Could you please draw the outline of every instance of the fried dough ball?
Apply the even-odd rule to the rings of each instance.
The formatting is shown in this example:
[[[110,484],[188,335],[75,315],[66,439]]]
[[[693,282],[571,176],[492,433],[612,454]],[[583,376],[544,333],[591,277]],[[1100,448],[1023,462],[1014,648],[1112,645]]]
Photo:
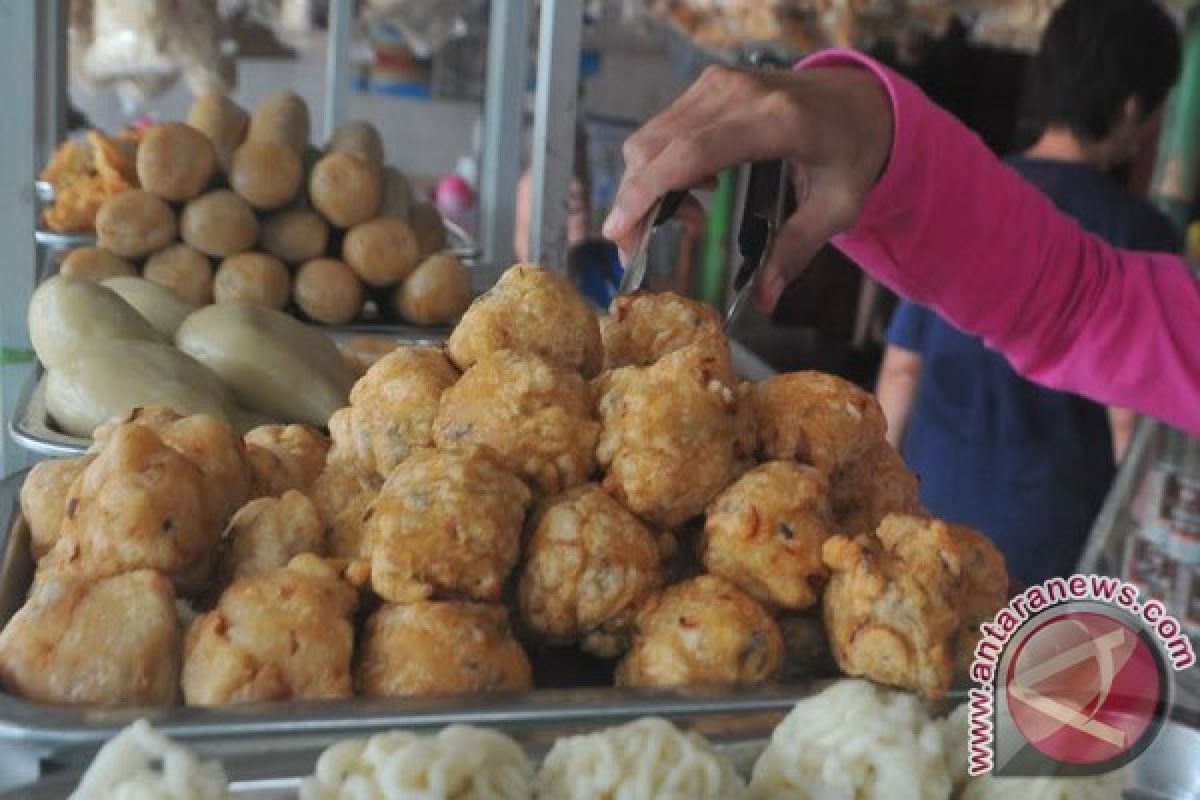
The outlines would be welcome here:
[[[673,586],[651,599],[638,614],[633,647],[619,665],[616,676],[618,685],[656,687],[704,685],[750,685],[777,679],[782,667],[784,648],[781,632],[768,613],[752,598],[724,579],[714,576],[704,575]]]
[[[371,561],[371,584],[374,591],[392,603],[415,602],[435,597],[460,598],[494,602],[499,600],[505,579],[516,563],[525,512],[531,498],[528,488],[482,449],[447,452],[423,448],[416,450],[393,470],[367,514],[366,535]]]
[[[398,349],[401,345],[396,339],[384,336],[363,335],[352,337],[340,347],[343,358],[356,375],[361,377],[376,363],[384,357]]]
[[[664,357],[650,367],[625,367],[604,374],[593,383],[602,430],[595,455],[606,472],[603,486],[628,508],[656,525],[672,528],[701,513],[715,495],[729,483],[734,470],[734,397],[730,389],[712,374],[707,358],[688,347]]]
[[[827,573],[821,557],[822,544],[834,532],[829,500],[829,482],[821,472],[805,465],[777,461],[763,464],[751,470],[717,496],[708,508],[701,547],[703,561],[710,573],[724,577],[764,604],[783,609],[805,609],[815,604]]]
[[[419,262],[418,242],[411,228],[404,221],[388,218],[377,218],[354,226],[346,233],[342,246],[342,257],[345,262],[363,282],[376,287],[393,285],[408,278]]]
[[[279,496],[290,490],[307,491],[324,468],[326,457],[331,444],[329,438],[315,428],[300,424],[271,424],[252,429],[243,436],[252,475],[252,497]]]
[[[459,379],[458,372],[441,351],[431,348],[404,346],[394,350],[373,365],[351,390],[350,405],[336,412],[330,420],[333,449],[329,459],[349,464],[384,479],[417,448],[434,445],[433,427],[443,393]]]
[[[734,386],[734,374],[729,344],[724,332],[721,318],[715,310],[706,304],[670,292],[658,293],[637,292],[615,298],[610,308],[604,337],[605,369],[613,369],[626,366],[649,366],[669,353],[691,346],[711,357],[721,378],[730,386]]]
[[[975,648],[981,636],[980,625],[993,618],[1005,604],[1008,598],[1008,575],[1004,557],[992,542],[982,533],[966,526],[950,525],[949,530],[960,550],[962,570],[962,595],[959,605],[960,614],[962,619],[958,642],[957,669],[958,674],[967,674],[973,661]]]
[[[213,291],[215,303],[246,303],[279,310],[286,305],[290,292],[290,275],[283,262],[273,256],[254,252],[245,252],[226,258],[218,268],[214,281]]]
[[[182,594],[198,591],[205,586],[216,559],[222,522],[213,516],[213,501],[204,475],[194,463],[164,443],[152,429],[139,425],[122,425],[114,431],[105,447],[71,487],[58,543],[40,564],[41,571],[67,571],[86,576],[101,577],[142,569],[154,569],[168,576]]]
[[[224,547],[218,572],[220,585],[228,585],[235,580],[265,573],[287,566],[293,557],[306,553],[322,555],[324,551],[324,528],[316,507],[306,495],[292,489],[277,497],[263,497],[250,501],[234,515],[224,535]]]
[[[263,250],[290,264],[300,264],[321,257],[326,251],[329,238],[329,226],[319,214],[307,208],[281,210],[267,217],[262,222],[259,238],[259,244]]]
[[[346,698],[352,694],[351,663],[354,636],[350,617],[357,604],[357,594],[332,568],[316,556],[302,554],[285,567],[238,580],[224,592],[214,610],[195,619],[185,639],[182,684],[186,704],[194,706],[211,706],[269,701]]]
[[[875,537],[833,537],[824,544],[823,558],[833,574],[822,601],[825,623],[836,662],[846,675],[866,677],[879,683],[917,691],[926,698],[941,699],[951,684],[956,654],[956,641],[961,623],[961,551],[946,523],[921,517],[892,514],[884,518]]]
[[[136,276],[139,272],[130,262],[100,247],[84,247],[71,250],[63,260],[59,268],[60,273],[68,276],[100,282],[108,278],[120,276]]]
[[[357,155],[371,163],[382,166],[384,161],[384,149],[382,139],[378,129],[372,123],[362,120],[352,120],[341,124],[334,133],[328,147],[329,152],[345,152]]]
[[[233,153],[229,168],[229,186],[241,197],[254,208],[261,211],[270,211],[284,206],[296,196],[304,182],[304,165],[299,154],[284,143],[266,140],[251,140],[245,142]]]
[[[583,483],[595,469],[595,449],[600,425],[591,416],[591,398],[587,385],[577,373],[564,370],[537,356],[500,349],[482,356],[458,381],[444,392],[433,428],[433,438],[438,447],[451,448],[462,445],[486,445],[498,455],[501,464],[543,495],[553,494]]]
[[[543,502],[535,514],[519,588],[521,620],[528,629],[550,644],[567,644],[581,640],[584,649],[602,657],[614,657],[627,649],[637,609],[662,585],[661,553],[654,533],[598,486],[590,483]]]
[[[831,499],[838,527],[850,535],[873,534],[888,513],[913,513],[919,510],[918,481],[897,451],[885,441],[878,443],[865,454],[833,477]]]
[[[0,683],[7,690],[32,702],[110,707],[125,706],[169,706],[177,703],[180,668],[180,632],[172,584],[156,571],[138,570],[99,579],[68,573],[42,574],[35,583],[25,604],[9,621],[0,636]]]
[[[468,308],[471,302],[470,275],[458,257],[448,252],[434,254],[421,262],[401,286],[396,289],[394,297],[394,307],[406,319],[417,324],[428,325],[452,322]]]
[[[332,224],[341,228],[351,228],[374,218],[378,211],[382,197],[382,179],[379,167],[354,154],[342,152],[330,154],[322,158],[314,165],[309,180],[309,195],[314,207]]]
[[[187,244],[178,243],[156,253],[147,260],[143,270],[144,277],[173,291],[187,302],[197,306],[204,306],[213,302],[213,266],[204,254]]]
[[[370,558],[370,553],[365,546],[366,515],[379,492],[382,480],[374,475],[363,472],[351,466],[330,460],[307,491],[324,522],[326,547],[330,556],[349,559]]]
[[[29,528],[31,553],[35,561],[40,559],[52,549],[59,537],[70,489],[73,483],[95,457],[90,455],[76,458],[47,460],[33,466],[22,485],[20,492],[20,503],[21,513]]]
[[[343,262],[333,259],[318,258],[307,262],[297,272],[293,289],[293,297],[298,307],[311,319],[330,325],[345,324],[359,314],[363,305],[363,287],[355,273]]]
[[[139,183],[143,189],[171,202],[183,202],[201,193],[211,180],[216,164],[216,152],[207,135],[185,123],[167,123],[152,127],[144,135],[137,149],[136,166]]]
[[[138,259],[162,249],[172,243],[178,230],[175,213],[161,198],[147,191],[136,189],[128,189],[106,200],[97,213],[95,223],[99,245],[118,256],[129,259]]]
[[[218,163],[222,169],[227,169],[233,152],[244,140],[249,124],[249,114],[222,92],[209,91],[197,97],[190,108],[187,121],[189,125],[206,135],[213,145]]]
[[[488,352],[503,349],[538,355],[563,368],[580,372],[587,379],[599,373],[603,363],[603,348],[596,316],[583,298],[565,277],[531,264],[516,264],[503,274],[493,288],[473,302],[449,338],[447,348],[450,357],[460,369],[467,369]]]
[[[189,202],[183,209],[180,228],[181,236],[186,243],[202,253],[219,258],[224,258],[249,250],[254,244],[258,235],[258,222],[251,207],[236,193],[227,189],[220,189],[203,195]]]
[[[311,130],[309,110],[304,100],[292,91],[280,91],[262,100],[253,111],[245,140],[284,142],[297,153],[303,153],[309,145]]]
[[[398,219],[414,224],[423,257],[432,253],[426,249],[429,235],[416,226],[412,218],[412,210],[414,202],[414,193],[408,178],[398,169],[392,166],[384,166],[382,170],[383,190],[381,203],[378,216]],[[444,238],[444,234],[441,230],[440,214],[437,221],[438,235]],[[440,242],[435,249],[440,250],[442,246]]]
[[[885,439],[886,421],[875,398],[851,383],[832,375],[811,371],[779,375],[754,385],[754,411],[759,430],[761,452],[768,458],[774,460],[796,460],[810,464],[830,475],[856,461]]]
[[[369,697],[425,696],[478,692],[529,690],[533,687],[531,665],[521,646],[512,636],[504,607],[473,603],[420,602],[414,604],[385,606],[368,618],[356,677],[357,689]]]
[[[444,222],[439,210],[432,204],[427,202],[413,203],[409,209],[408,220],[416,234],[419,244],[420,258],[424,259],[447,247],[447,236]]]

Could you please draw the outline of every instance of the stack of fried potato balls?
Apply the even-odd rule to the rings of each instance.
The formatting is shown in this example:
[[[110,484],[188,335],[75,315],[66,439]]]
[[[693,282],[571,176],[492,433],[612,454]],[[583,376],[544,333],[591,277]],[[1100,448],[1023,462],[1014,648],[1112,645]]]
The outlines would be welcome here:
[[[1007,580],[1002,558],[980,534],[931,519],[918,507],[916,479],[885,441],[883,415],[871,395],[835,377],[809,371],[738,383],[718,315],[705,306],[677,295],[640,293],[618,299],[601,320],[564,277],[532,265],[516,265],[468,310],[443,349],[401,347],[374,362],[329,424],[330,437],[302,426],[267,426],[240,439],[214,420],[145,409],[100,430],[92,455],[35,467],[21,493],[39,571],[27,603],[0,635],[0,682],[14,693],[41,701],[111,704],[184,702],[195,705],[350,696],[401,696],[530,689],[540,654],[567,648],[609,661],[616,684],[632,686],[748,685],[817,675],[830,654],[840,670],[937,698],[946,692],[973,627],[1003,604]],[[138,622],[105,639],[106,621],[118,601],[137,611]],[[188,598],[200,612],[178,646],[174,597]]]
[[[444,223],[433,206],[417,202],[403,173],[385,164],[381,136],[371,124],[355,120],[340,127],[323,153],[309,147],[309,110],[298,96],[286,91],[267,98],[249,115],[226,97],[214,94],[198,97],[186,123],[161,123],[145,132],[135,153],[138,186],[109,197],[95,215],[98,246],[73,250],[62,263],[62,272],[95,279],[138,274],[169,288],[192,305],[237,302],[292,309],[316,323],[343,324],[362,317],[368,304],[383,319],[401,319],[421,325],[451,323],[470,303],[469,274],[458,258],[446,250]]]

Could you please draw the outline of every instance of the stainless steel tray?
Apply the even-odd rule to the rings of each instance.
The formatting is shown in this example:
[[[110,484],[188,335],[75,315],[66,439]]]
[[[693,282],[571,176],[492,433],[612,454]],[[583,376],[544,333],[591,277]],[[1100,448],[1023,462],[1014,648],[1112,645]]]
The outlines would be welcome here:
[[[48,457],[69,457],[83,454],[91,445],[91,439],[72,436],[59,431],[53,426],[45,401],[44,368],[38,362],[27,379],[18,398],[17,404],[9,424],[9,436],[16,444],[29,452]]]
[[[97,236],[93,233],[66,233],[53,231],[37,227],[34,232],[35,241],[39,244],[51,249],[64,250],[97,245]]]

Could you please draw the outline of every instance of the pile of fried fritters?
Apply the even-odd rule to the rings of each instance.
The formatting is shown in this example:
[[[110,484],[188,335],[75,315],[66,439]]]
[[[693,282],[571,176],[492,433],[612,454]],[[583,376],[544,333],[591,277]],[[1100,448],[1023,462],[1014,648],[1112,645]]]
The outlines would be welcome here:
[[[103,427],[86,457],[41,463],[29,475],[20,498],[39,569],[26,603],[0,634],[0,682],[15,694],[40,702],[103,705],[206,705],[352,696],[402,696],[531,688],[530,652],[567,646],[615,660],[616,683],[628,686],[748,685],[809,674],[829,651],[842,671],[939,698],[974,645],[972,631],[1004,602],[1007,580],[1002,557],[981,534],[929,518],[918,506],[916,479],[886,442],[884,417],[871,395],[833,376],[808,372],[739,384],[718,315],[704,305],[668,293],[622,296],[599,318],[563,276],[518,264],[470,308],[442,350],[401,346],[372,365],[324,433],[301,426],[265,426],[240,438],[215,419],[147,407]]]

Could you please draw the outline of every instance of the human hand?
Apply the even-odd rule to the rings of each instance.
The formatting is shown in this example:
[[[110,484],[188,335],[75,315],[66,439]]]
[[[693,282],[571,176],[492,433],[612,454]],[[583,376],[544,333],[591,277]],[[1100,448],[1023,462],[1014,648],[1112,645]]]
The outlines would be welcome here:
[[[707,185],[722,169],[752,161],[786,159],[795,185],[798,209],[785,223],[757,289],[756,301],[766,310],[773,309],[785,287],[807,266],[816,252],[830,237],[853,226],[869,192],[883,171],[892,146],[892,108],[883,85],[868,71],[851,67],[825,67],[796,72],[768,71],[751,72],[711,66],[681,97],[627,140],[624,147],[625,173],[603,233],[626,254],[634,247],[647,214],[657,198],[669,190]]]

